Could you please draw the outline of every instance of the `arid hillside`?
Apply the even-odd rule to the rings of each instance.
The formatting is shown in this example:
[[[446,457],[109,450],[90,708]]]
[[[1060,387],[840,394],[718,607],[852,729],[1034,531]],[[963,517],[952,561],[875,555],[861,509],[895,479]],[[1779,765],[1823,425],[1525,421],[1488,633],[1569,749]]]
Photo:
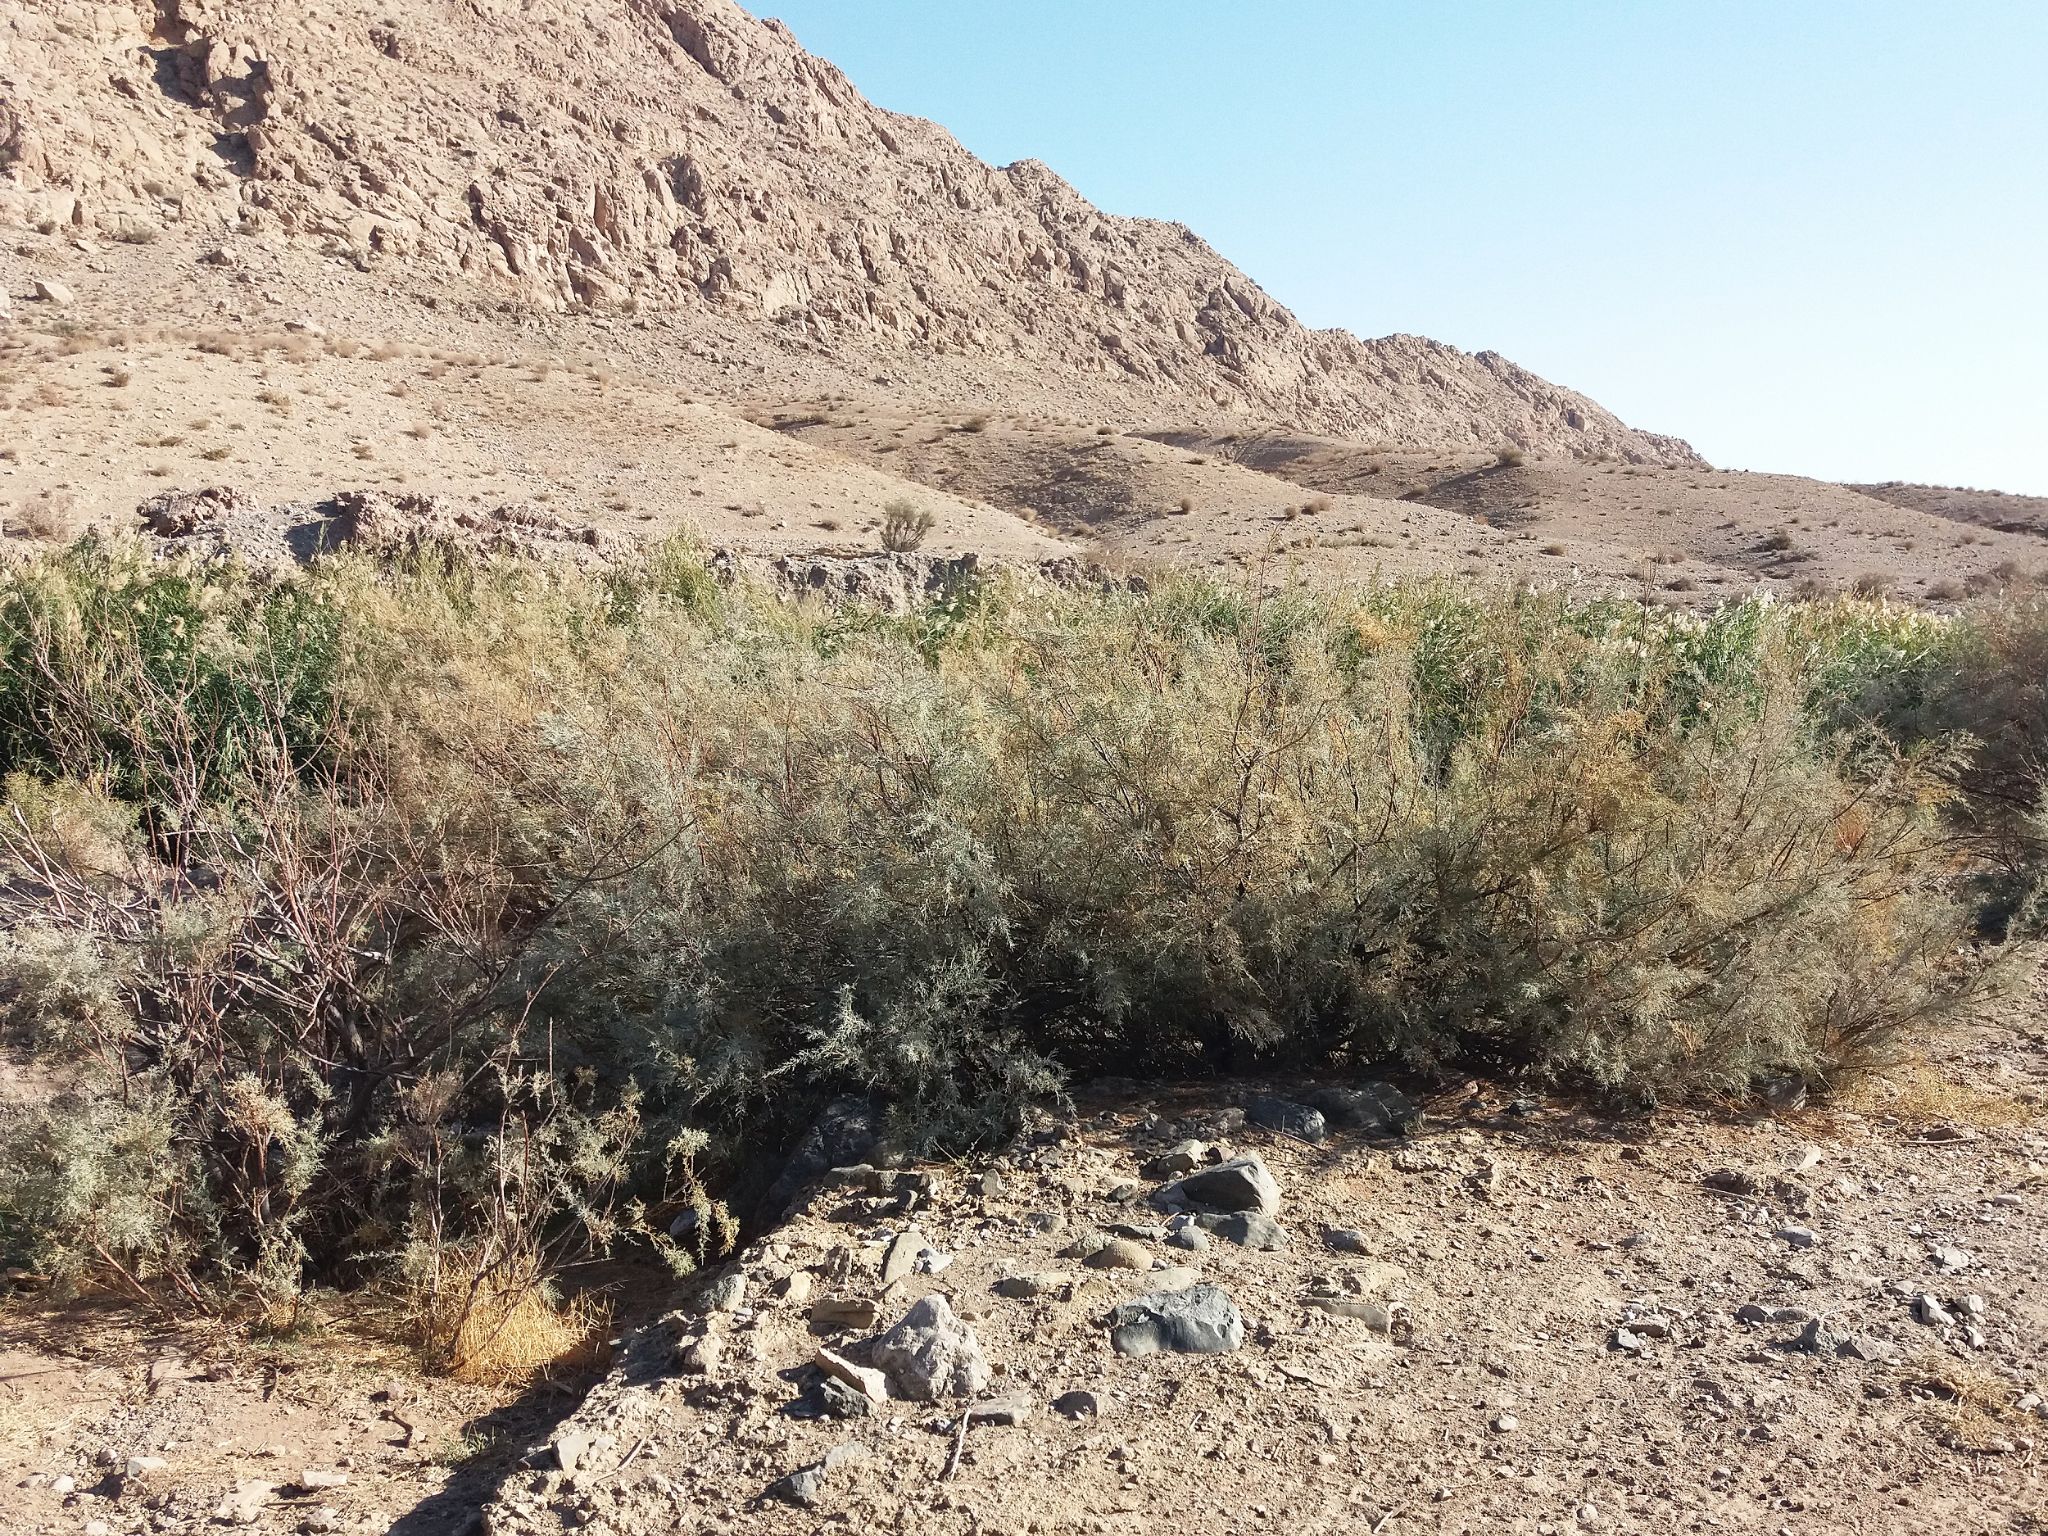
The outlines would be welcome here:
[[[758,21],[727,0],[641,0],[473,6],[433,0],[392,15],[348,0],[167,0],[155,6],[29,0],[1,31],[0,222],[148,249],[142,282],[155,305],[189,306],[191,264],[284,261],[256,297],[320,305],[334,275],[359,270],[410,300],[616,316],[651,314],[662,327],[774,357],[784,369],[857,379],[900,370],[964,401],[1034,395],[1072,409],[1114,399],[1186,418],[1249,416],[1417,448],[1456,446],[1612,454],[1632,462],[1697,464],[1684,443],[1631,430],[1599,406],[1487,352],[1472,356],[1421,338],[1312,333],[1183,227],[1104,215],[1042,165],[985,166],[938,126],[880,111],[776,23]],[[87,305],[127,307],[138,294],[132,263],[118,285],[95,282],[90,262],[72,286]]]

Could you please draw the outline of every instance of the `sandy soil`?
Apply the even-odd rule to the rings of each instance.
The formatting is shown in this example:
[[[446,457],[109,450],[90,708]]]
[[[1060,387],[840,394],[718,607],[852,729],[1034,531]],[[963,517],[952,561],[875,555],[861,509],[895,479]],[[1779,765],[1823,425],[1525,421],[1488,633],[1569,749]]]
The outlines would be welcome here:
[[[1215,1089],[1105,1083],[1001,1157],[928,1170],[935,1192],[909,1213],[840,1180],[741,1255],[745,1301],[722,1314],[658,1285],[624,1299],[643,1316],[684,1304],[627,1341],[618,1367],[579,1410],[577,1381],[492,1392],[419,1379],[345,1331],[269,1351],[6,1309],[0,1444],[22,1531],[199,1531],[240,1484],[271,1483],[248,1528],[449,1535],[479,1527],[495,1532],[874,1529],[959,1533],[1144,1532],[2007,1532],[2042,1528],[2048,1184],[2048,979],[2028,999],[1842,1100],[1764,1120],[1675,1113],[1625,1122],[1498,1084],[1437,1084],[1419,1136],[1310,1144],[1245,1126],[1231,1107],[1262,1084]],[[934,1292],[970,1324],[995,1371],[989,1394],[1020,1400],[1024,1422],[958,1429],[962,1402],[900,1403],[853,1422],[811,1416],[820,1343],[860,1356],[864,1339]],[[1159,1242],[1145,1162],[1186,1135],[1260,1154],[1280,1183],[1287,1249],[1262,1253],[1216,1238],[1200,1253]],[[1194,1279],[1222,1286],[1246,1317],[1245,1345],[1229,1355],[1123,1358],[1108,1347],[1104,1317],[1121,1299]],[[775,1485],[843,1444],[860,1448],[827,1474],[815,1509],[793,1508]],[[878,1265],[904,1230],[950,1262],[882,1285]],[[1119,1226],[1134,1232],[1145,1271],[1096,1269],[1076,1254]],[[822,1297],[873,1299],[875,1327],[831,1328],[811,1312]],[[1389,1327],[1317,1309],[1317,1291],[1386,1303]],[[996,1293],[1005,1276],[1051,1271],[1072,1283],[1030,1300]],[[679,1372],[675,1348],[709,1334],[723,1350],[709,1374]],[[1797,1347],[1811,1318],[1869,1360]],[[290,1488],[303,1467],[348,1472],[345,1485],[302,1496]],[[1071,1392],[1093,1393],[1100,1412],[1070,1419],[1051,1406]],[[559,1471],[557,1443],[584,1446],[577,1474]],[[120,1476],[132,1456],[160,1456],[164,1469]]]

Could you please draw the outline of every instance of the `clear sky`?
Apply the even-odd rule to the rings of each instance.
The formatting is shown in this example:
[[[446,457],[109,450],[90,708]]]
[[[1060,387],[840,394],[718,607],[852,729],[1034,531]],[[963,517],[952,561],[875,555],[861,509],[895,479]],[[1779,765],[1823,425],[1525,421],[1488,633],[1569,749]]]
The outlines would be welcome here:
[[[939,120],[985,160],[1042,159],[1107,210],[1185,221],[1311,325],[1431,335],[1469,349],[1491,348],[1600,400],[1633,424],[1687,436],[1715,463],[1851,479],[1910,479],[2048,494],[2048,0],[960,0],[746,0],[843,68],[879,105]]]

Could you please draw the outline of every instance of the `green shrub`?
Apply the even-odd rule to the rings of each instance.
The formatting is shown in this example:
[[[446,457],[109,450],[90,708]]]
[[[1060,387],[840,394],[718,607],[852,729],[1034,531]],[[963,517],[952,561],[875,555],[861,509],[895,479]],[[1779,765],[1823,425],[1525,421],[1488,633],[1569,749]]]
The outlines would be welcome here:
[[[1482,1066],[1603,1090],[1629,1102],[1744,1095],[1759,1077],[1792,1073],[1822,1088],[1954,1015],[1991,984],[1956,880],[1973,771],[1952,690],[2030,643],[2019,619],[1929,619],[1883,603],[1738,604],[1705,616],[1417,583],[1329,596],[1170,580],[1141,595],[981,583],[904,616],[815,610],[716,587],[682,549],[601,575],[425,556],[394,570],[335,560],[282,583],[85,545],[9,573],[0,714],[12,777],[0,819],[0,973],[14,1045],[50,1076],[53,1109],[0,1126],[0,1233],[25,1259],[199,1300],[398,1271],[431,1289],[450,1268],[494,1304],[634,1232],[684,1265],[731,1239],[716,1201],[827,1096],[854,1089],[886,1101],[904,1142],[959,1145],[998,1134],[1073,1073]],[[699,1212],[693,1253],[658,1235],[676,1208]],[[444,1339],[465,1327],[440,1299],[425,1308]]]

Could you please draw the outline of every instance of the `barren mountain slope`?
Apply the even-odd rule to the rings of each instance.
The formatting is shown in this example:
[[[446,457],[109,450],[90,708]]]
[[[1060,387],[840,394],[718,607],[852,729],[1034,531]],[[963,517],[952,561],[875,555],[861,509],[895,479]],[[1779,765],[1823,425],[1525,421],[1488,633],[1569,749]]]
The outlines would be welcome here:
[[[1391,444],[1610,453],[1634,462],[1696,464],[1684,443],[1632,431],[1600,407],[1498,358],[1399,335],[1377,341],[1309,331],[1183,227],[1104,216],[1040,164],[989,169],[937,126],[879,111],[777,23],[757,21],[728,0],[542,0],[530,5],[427,0],[385,12],[353,0],[159,0],[153,5],[25,0],[0,23],[0,222],[160,247],[143,276],[174,274],[200,254],[231,262],[252,245],[289,255],[268,296],[316,295],[335,263],[388,275],[445,302],[489,298],[545,310],[648,310],[797,357],[950,380],[959,401],[1015,385],[1086,400],[1106,386],[1185,421],[1236,414]],[[115,299],[81,279],[81,300]]]
[[[1854,485],[1849,488],[1872,498],[1955,521],[2003,531],[2048,538],[2048,498],[1970,489],[1890,482],[1881,484]]]

